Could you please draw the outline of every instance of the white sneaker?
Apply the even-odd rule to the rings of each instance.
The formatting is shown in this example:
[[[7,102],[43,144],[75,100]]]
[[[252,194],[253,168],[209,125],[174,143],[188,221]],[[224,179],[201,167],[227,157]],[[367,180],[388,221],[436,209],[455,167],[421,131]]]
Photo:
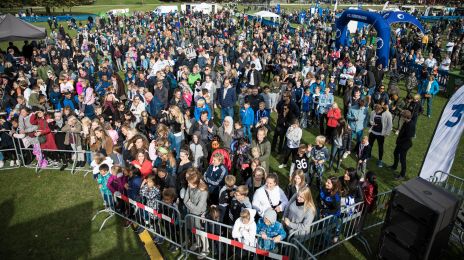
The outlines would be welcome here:
[[[4,166],[4,161],[0,161],[0,168],[3,168]]]
[[[284,168],[287,166],[284,164],[282,164],[277,167],[280,169]]]
[[[11,167],[15,166],[15,162],[16,161],[12,160],[10,162],[10,167]]]
[[[198,255],[197,259],[202,259],[206,258],[209,253],[210,252],[203,252],[205,251],[201,252],[199,256]]]
[[[21,165],[20,160],[16,160],[16,165],[19,166]]]

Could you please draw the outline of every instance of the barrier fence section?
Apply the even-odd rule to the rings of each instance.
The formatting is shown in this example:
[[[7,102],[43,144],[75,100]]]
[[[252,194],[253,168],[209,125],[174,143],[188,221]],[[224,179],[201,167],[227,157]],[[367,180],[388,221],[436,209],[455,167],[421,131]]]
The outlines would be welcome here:
[[[309,232],[306,234],[301,235],[300,231],[296,231],[290,235],[290,241],[296,241],[301,253],[299,258],[316,257],[346,241],[358,235],[361,229],[362,220],[364,213],[364,202],[358,202],[358,203],[342,208],[341,211],[340,216],[333,215],[325,217],[316,221],[311,224]]]
[[[295,245],[291,243],[283,241],[276,243],[274,249],[269,251],[261,249],[257,247],[240,242],[232,238],[232,226],[227,225],[195,215],[187,214],[185,218],[185,222],[184,229],[186,241],[184,251],[185,253],[205,257],[208,259],[240,259],[244,258],[249,259],[255,257],[261,257],[267,259],[287,260],[299,258],[299,248]],[[258,234],[255,240],[262,239]]]
[[[183,222],[181,215],[176,205],[169,205],[161,201],[155,200],[154,204],[149,206],[139,202],[117,192],[114,195],[110,194],[101,193],[104,203],[104,208],[96,213],[92,219],[92,221],[96,219],[96,217],[102,213],[107,213],[109,214],[102,223],[99,230],[101,231],[104,226],[109,219],[116,215],[126,220],[126,225],[136,224],[138,229],[144,229],[153,234],[155,238],[154,240],[158,242],[166,241],[177,248],[182,248],[184,239],[182,230]]]

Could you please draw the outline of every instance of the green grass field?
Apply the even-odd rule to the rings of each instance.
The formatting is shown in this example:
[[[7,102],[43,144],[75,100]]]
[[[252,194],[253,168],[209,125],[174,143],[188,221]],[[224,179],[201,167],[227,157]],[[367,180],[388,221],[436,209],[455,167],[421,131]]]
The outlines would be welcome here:
[[[132,258],[139,259],[147,259],[146,254],[138,239],[130,229],[123,229],[121,219],[114,218],[110,220],[102,231],[98,232],[101,223],[106,215],[102,214],[92,223],[91,219],[97,210],[102,208],[102,202],[95,183],[89,175],[86,179],[81,175],[72,175],[67,172],[46,170],[37,175],[31,169],[1,170],[0,173],[0,242],[0,256],[4,259],[41,259],[45,258],[62,259],[105,259],[109,258],[122,259]],[[447,100],[444,96],[437,96],[434,100],[432,118],[420,117],[418,124],[417,136],[407,158],[408,166],[407,178],[411,179],[417,176],[441,112]],[[152,10],[159,1],[144,1],[145,5],[138,4],[142,0],[98,0],[96,6],[73,7],[72,12],[89,13],[96,13],[118,8],[129,8],[133,10]],[[367,258],[359,242],[352,240],[336,248],[320,258],[330,258],[363,259]],[[386,192],[401,183],[394,180],[392,172],[384,168],[376,168],[375,163],[378,153],[376,144],[372,152],[373,158],[369,164],[369,168],[377,173],[380,190]],[[461,140],[451,173],[460,176],[464,176],[464,144]],[[274,153],[270,159],[270,169],[281,176],[281,185],[285,186],[288,180],[288,169],[278,169],[280,157]],[[392,165],[396,135],[386,138],[384,160],[386,165]],[[318,129],[304,130],[303,143],[313,143]],[[373,248],[375,247],[378,237],[378,229],[366,234]],[[354,166],[355,162],[350,156],[342,163],[342,167]],[[169,259],[174,259],[176,255],[164,250],[165,256]],[[47,23],[36,23],[37,26],[48,28]],[[271,125],[275,125],[276,115],[272,115]],[[0,48],[5,48],[7,43],[0,43]],[[342,103],[340,98],[336,98],[338,104]],[[330,170],[325,176],[335,173]],[[115,5],[124,4],[128,4],[123,7]],[[18,43],[19,48],[23,45]]]

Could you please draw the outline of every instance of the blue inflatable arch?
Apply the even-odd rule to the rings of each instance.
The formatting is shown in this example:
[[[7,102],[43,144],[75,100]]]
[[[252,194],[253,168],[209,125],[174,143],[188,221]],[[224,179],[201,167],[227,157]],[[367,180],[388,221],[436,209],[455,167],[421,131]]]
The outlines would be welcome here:
[[[383,14],[383,17],[387,22],[390,25],[394,23],[409,23],[414,25],[423,33],[425,33],[425,30],[420,22],[417,18],[410,14],[406,12],[396,11],[391,11]]]
[[[340,49],[340,46],[348,46],[349,35],[347,32],[347,24],[352,20],[370,24],[376,29],[377,33],[377,51],[376,51],[378,59],[377,62],[382,64],[385,69],[388,66],[390,38],[391,34],[389,25],[385,19],[383,18],[381,14],[367,11],[363,10],[356,10],[348,9],[342,13],[340,17],[335,21],[336,29],[336,47]]]
[[[340,46],[348,46],[349,34],[347,30],[347,24],[352,20],[370,24],[377,30],[377,49],[376,53],[378,58],[377,63],[381,63],[385,69],[388,66],[390,45],[390,35],[391,37],[390,25],[394,23],[410,23],[414,25],[424,33],[426,33],[422,25],[416,17],[406,12],[397,12],[395,11],[387,12],[382,15],[378,13],[361,10],[348,9],[342,13],[335,23],[336,27],[336,47],[340,49]]]

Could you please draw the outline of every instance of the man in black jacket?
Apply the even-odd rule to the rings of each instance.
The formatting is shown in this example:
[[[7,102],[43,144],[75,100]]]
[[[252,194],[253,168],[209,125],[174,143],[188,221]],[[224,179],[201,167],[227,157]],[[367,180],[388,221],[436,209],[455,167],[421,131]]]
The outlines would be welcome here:
[[[415,131],[415,127],[411,120],[412,115],[410,111],[404,110],[402,113],[402,115],[404,122],[400,130],[398,137],[396,141],[396,147],[394,151],[394,164],[389,168],[395,171],[398,166],[398,162],[402,163],[401,164],[401,170],[400,175],[396,175],[396,180],[404,180],[406,172],[406,158],[408,150],[412,147],[412,139],[414,136]]]

